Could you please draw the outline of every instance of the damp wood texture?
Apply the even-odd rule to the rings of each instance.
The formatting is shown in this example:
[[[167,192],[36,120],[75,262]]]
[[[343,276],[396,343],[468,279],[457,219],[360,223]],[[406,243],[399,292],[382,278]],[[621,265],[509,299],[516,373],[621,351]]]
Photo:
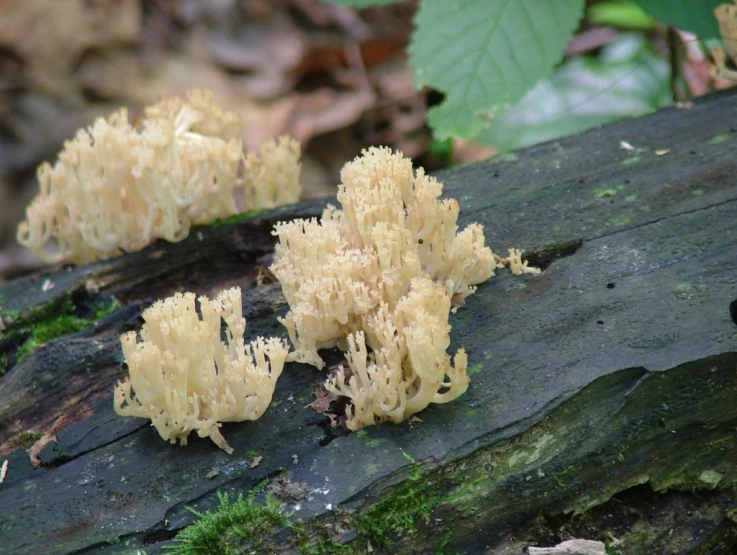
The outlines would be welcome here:
[[[273,250],[272,225],[276,220],[319,215],[325,203],[308,203],[197,229],[181,244],[158,243],[142,252],[83,267],[57,267],[0,287],[5,334],[0,345],[0,462],[9,461],[0,490],[0,550],[9,553],[164,553],[167,549],[222,553],[223,545],[206,542],[191,526],[201,514],[242,493],[246,509],[217,536],[236,553],[522,553],[526,545],[546,546],[571,538],[602,540],[621,553],[712,553],[737,551],[734,487],[737,475],[737,129],[733,126],[737,96],[729,92],[698,101],[690,108],[674,108],[440,174],[446,193],[461,202],[460,225],[479,220],[494,252],[504,255],[507,247],[523,248],[542,275],[516,277],[501,269],[452,317],[452,350],[466,348],[473,385],[454,403],[430,406],[415,421],[377,426],[349,434],[332,429],[327,418],[307,406],[325,374],[304,365],[287,364],[270,407],[259,421],[224,425],[221,431],[235,451],[232,456],[192,434],[186,448],[163,442],[146,420],[118,418],[112,407],[112,385],[124,375],[118,335],[141,326],[140,312],[155,299],[183,290],[209,294],[234,285],[243,286],[248,341],[257,335],[287,336],[275,318],[288,310],[278,284],[260,278]],[[338,351],[325,353],[328,366],[342,361]],[[277,516],[263,517],[266,499]]]

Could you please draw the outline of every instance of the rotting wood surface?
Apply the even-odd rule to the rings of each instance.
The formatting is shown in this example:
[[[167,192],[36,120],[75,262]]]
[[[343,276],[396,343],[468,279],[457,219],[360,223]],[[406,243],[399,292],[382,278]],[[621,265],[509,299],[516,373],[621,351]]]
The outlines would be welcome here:
[[[501,255],[508,246],[528,249],[529,259],[545,268],[540,276],[513,277],[505,270],[483,285],[451,319],[453,346],[467,349],[473,383],[467,394],[451,404],[430,407],[419,415],[422,421],[380,426],[343,436],[332,433],[325,419],[306,406],[324,375],[308,366],[289,364],[277,386],[273,405],[258,422],[223,425],[222,432],[235,451],[232,456],[191,435],[188,447],[169,446],[142,420],[117,418],[112,409],[112,385],[122,374],[118,334],[140,326],[140,310],[156,298],[183,289],[207,294],[234,283],[243,286],[248,339],[261,334],[286,336],[275,318],[287,309],[277,284],[254,285],[259,266],[267,266],[274,239],[269,230],[276,219],[319,215],[321,202],[284,208],[239,222],[201,228],[180,244],[157,244],[142,252],[81,268],[56,268],[0,287],[7,329],[0,346],[8,367],[0,380],[0,461],[9,460],[6,478],[0,486],[0,553],[130,552],[138,548],[155,554],[196,517],[185,506],[207,511],[217,505],[216,492],[247,492],[260,481],[281,475],[309,487],[309,496],[284,508],[307,524],[307,540],[326,536],[352,550],[397,553],[520,553],[525,545],[552,542],[567,533],[602,539],[607,531],[623,541],[621,552],[704,552],[713,545],[729,548],[737,533],[729,517],[734,508],[737,452],[737,326],[729,306],[737,297],[737,134],[734,121],[735,94],[707,97],[688,109],[674,108],[441,174],[446,194],[460,200],[462,223],[483,222],[488,243]],[[69,294],[78,309],[100,295],[116,297],[123,306],[88,330],[48,342],[16,364],[15,351],[27,334],[9,335],[31,314],[51,314]],[[305,550],[305,541],[286,531],[275,531],[258,552]],[[29,448],[40,467],[34,467],[18,442],[29,429],[56,435]],[[329,364],[340,361],[339,353],[326,353]],[[619,141],[628,141],[636,150],[621,150]],[[366,517],[377,522],[377,529],[366,529]],[[386,537],[377,538],[378,523],[384,526]],[[263,458],[251,469],[255,454]]]

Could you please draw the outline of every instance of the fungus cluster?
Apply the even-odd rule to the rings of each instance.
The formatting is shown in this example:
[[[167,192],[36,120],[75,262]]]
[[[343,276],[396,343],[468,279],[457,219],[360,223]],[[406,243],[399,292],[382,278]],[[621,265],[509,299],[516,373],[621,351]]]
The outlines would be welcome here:
[[[202,296],[198,299],[202,318],[197,315],[194,293],[178,294],[155,303],[143,313],[144,322],[138,342],[136,331],[121,335],[122,350],[131,375],[114,388],[114,407],[119,415],[149,418],[163,439],[186,446],[188,436],[193,429],[201,437],[210,437],[215,444],[229,453],[233,451],[219,431],[220,423],[259,419],[271,401],[276,382],[282,371],[288,350],[285,342],[274,338],[264,339],[260,337],[248,345],[243,342],[246,322],[242,315],[241,290],[234,288],[222,292],[214,301]],[[226,341],[221,341],[221,319],[226,323]]]
[[[18,227],[17,240],[48,264],[65,261],[81,264],[139,250],[159,238],[174,242],[184,239],[193,225],[204,224],[239,213],[235,192],[242,189],[250,209],[269,208],[298,200],[301,191],[298,181],[300,148],[297,142],[286,137],[266,142],[258,153],[244,154],[242,146],[242,120],[238,114],[223,109],[215,103],[211,91],[195,90],[189,92],[186,98],[170,97],[147,109],[136,125],[130,122],[125,107],[105,119],[99,118],[89,128],[79,130],[75,138],[66,142],[56,164],[42,163],[37,170],[40,192],[27,208],[27,219]]]
[[[446,403],[465,393],[469,384],[466,353],[461,347],[451,359],[449,314],[499,268],[507,264],[515,274],[540,272],[523,262],[520,251],[511,248],[508,259],[495,256],[485,244],[482,226],[474,222],[458,232],[459,203],[453,198],[441,199],[443,185],[420,168],[415,173],[410,160],[386,148],[370,148],[343,168],[337,198],[343,209],[328,206],[320,219],[279,222],[273,233],[278,237],[272,269],[291,308],[282,321],[296,350],[290,353],[285,342],[272,338],[245,344],[240,289],[224,290],[215,300],[199,297],[199,317],[194,293],[178,293],[145,309],[142,330],[121,335],[122,350],[131,375],[114,387],[114,404],[117,414],[149,418],[163,439],[184,445],[193,430],[231,454],[232,450],[219,431],[222,422],[258,419],[267,409],[286,359],[325,367],[317,350],[336,346],[346,352],[347,368],[340,367],[325,383],[326,390],[349,399],[345,425],[353,430],[384,421],[401,422],[433,403]],[[189,233],[190,227],[237,213],[238,190],[250,208],[270,208],[299,199],[299,144],[287,138],[264,143],[259,153],[243,153],[241,117],[214,104],[211,92],[194,90],[183,99],[174,96],[146,109],[141,121],[132,125],[125,109],[97,122],[66,143],[55,165],[42,164],[37,172],[42,191],[32,202],[18,231],[18,240],[47,262],[68,261],[84,263],[142,248],[158,238],[179,242]],[[226,323],[225,340],[221,337],[222,320]]]
[[[296,349],[288,359],[324,367],[317,349],[336,346],[346,351],[347,369],[342,368],[324,384],[329,391],[352,400],[347,410],[347,426],[353,430],[387,420],[399,422],[424,409],[428,404],[449,402],[465,392],[469,383],[466,354],[461,348],[452,360],[446,352],[450,343],[448,318],[452,305],[461,305],[476,286],[493,275],[497,261],[485,243],[481,224],[471,224],[458,234],[457,219],[460,205],[453,199],[440,199],[443,185],[420,169],[414,174],[410,160],[386,148],[371,148],[343,168],[338,195],[342,210],[329,205],[319,222],[315,219],[278,223],[274,232],[279,237],[272,270],[281,284],[291,310],[282,320]]]

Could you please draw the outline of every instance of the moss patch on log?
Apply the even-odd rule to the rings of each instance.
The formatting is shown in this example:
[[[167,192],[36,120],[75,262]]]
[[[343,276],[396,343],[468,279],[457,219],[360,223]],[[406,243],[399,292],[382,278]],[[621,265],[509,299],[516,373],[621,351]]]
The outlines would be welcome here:
[[[174,544],[165,549],[170,553],[178,555],[203,554],[208,553],[226,555],[245,552],[243,550],[246,544],[249,550],[259,550],[265,537],[278,526],[285,526],[289,521],[282,511],[282,505],[271,497],[267,497],[264,505],[255,501],[256,489],[244,497],[243,493],[231,501],[225,493],[217,492],[219,503],[217,510],[202,514],[188,507],[191,512],[201,519],[186,528],[178,535]]]
[[[546,518],[557,522],[578,519],[615,496],[647,484],[651,492],[682,491],[721,492],[729,497],[737,481],[737,468],[725,462],[737,458],[737,437],[733,434],[737,416],[737,354],[728,354],[681,366],[665,372],[650,373],[640,368],[624,370],[599,378],[546,416],[542,421],[512,439],[496,443],[457,460],[439,465],[434,461],[410,461],[404,477],[397,477],[400,483],[365,503],[350,503],[308,524],[314,528],[319,520],[330,543],[321,544],[304,529],[298,534],[281,508],[273,523],[276,528],[290,531],[285,535],[274,531],[268,542],[307,553],[365,552],[369,545],[380,552],[395,553],[470,551],[503,543],[509,529],[530,530],[537,519]],[[645,549],[660,537],[653,529],[646,535],[631,534]],[[661,447],[664,442],[672,445],[666,458]],[[603,420],[608,422],[606,436],[601,434]],[[267,501],[266,510],[277,511],[276,506]],[[337,535],[337,530],[352,530],[352,534]],[[246,522],[240,533],[250,533]]]
[[[10,322],[5,337],[10,341],[14,337],[22,337],[21,341],[11,356],[17,362],[24,360],[37,346],[57,338],[84,330],[94,325],[103,318],[119,309],[121,304],[113,297],[100,295],[90,297],[85,295],[84,302],[75,302],[73,293],[68,293],[59,301],[51,301],[37,307],[25,314],[21,314],[16,311],[3,311],[2,318]],[[9,366],[10,360],[6,356],[4,366]]]
[[[211,223],[204,226],[195,226],[194,231],[199,227],[208,227],[215,228],[220,226],[242,222],[266,213],[267,209],[259,209],[255,210],[250,210],[224,218],[218,219]]]

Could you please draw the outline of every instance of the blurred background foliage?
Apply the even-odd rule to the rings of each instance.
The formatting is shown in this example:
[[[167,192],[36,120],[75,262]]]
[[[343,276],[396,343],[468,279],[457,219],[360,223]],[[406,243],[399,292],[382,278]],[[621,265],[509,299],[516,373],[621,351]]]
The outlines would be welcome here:
[[[549,63],[551,69],[541,81],[531,73],[527,82],[517,84],[518,100],[500,106],[471,133],[439,133],[428,125],[428,110],[441,114],[447,92],[424,84],[447,50],[430,42],[420,57],[428,72],[418,75],[409,62],[415,17],[432,0],[337,0],[330,2],[311,0],[0,0],[0,282],[34,268],[38,263],[14,244],[15,229],[27,203],[36,194],[35,167],[43,160],[53,161],[63,144],[76,130],[126,104],[134,114],[143,106],[194,87],[212,88],[219,103],[242,114],[245,122],[244,144],[251,150],[263,139],[288,132],[303,143],[303,181],[307,198],[334,194],[341,166],[368,145],[385,144],[400,150],[430,170],[487,158],[502,151],[570,135],[601,124],[645,113],[676,101],[687,107],[689,99],[732,84],[712,76],[709,48],[721,44],[713,8],[721,1],[697,0],[562,0],[573,11],[579,3],[583,11],[569,14],[572,36],[560,43],[565,53],[539,60],[521,50],[536,39],[534,23],[552,15],[533,10],[527,34],[508,30],[514,47],[498,59],[515,59],[523,69]],[[448,20],[422,40],[455,40]],[[461,0],[482,10],[486,0]],[[470,14],[484,26],[484,11]],[[468,110],[469,122],[479,114]],[[539,0],[518,0],[533,6]]]

